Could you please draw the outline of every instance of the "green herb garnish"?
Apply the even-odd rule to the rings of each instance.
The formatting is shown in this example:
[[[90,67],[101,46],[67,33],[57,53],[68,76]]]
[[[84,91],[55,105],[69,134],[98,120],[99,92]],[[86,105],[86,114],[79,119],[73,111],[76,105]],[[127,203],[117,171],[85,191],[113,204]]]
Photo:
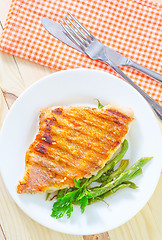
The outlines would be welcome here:
[[[78,180],[74,179],[75,186],[73,191],[67,193],[62,197],[57,199],[57,200],[54,204],[52,209],[52,213],[51,215],[52,217],[56,217],[56,219],[63,217],[64,213],[65,215],[65,212],[68,218],[70,217],[72,212],[73,212],[73,204],[76,204],[80,205],[81,210],[82,214],[85,210],[85,206],[86,207],[88,203],[88,198],[89,200],[91,198],[91,194],[87,191],[86,186],[86,181],[85,183],[81,185],[81,180]]]

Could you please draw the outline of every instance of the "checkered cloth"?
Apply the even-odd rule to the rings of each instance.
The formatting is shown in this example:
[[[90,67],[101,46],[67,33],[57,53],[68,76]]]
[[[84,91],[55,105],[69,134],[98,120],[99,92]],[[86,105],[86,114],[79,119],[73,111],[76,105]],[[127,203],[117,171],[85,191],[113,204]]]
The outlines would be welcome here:
[[[103,70],[115,74],[110,67],[100,62],[89,59],[88,57],[58,41],[47,32],[41,24],[41,16],[50,18],[58,22],[64,17],[67,12],[70,12],[82,23],[103,43],[133,60],[142,65],[162,74],[162,5],[145,0],[74,0],[12,0],[12,2],[0,42],[0,50],[5,52],[58,70],[62,70],[70,68],[78,68],[82,67]],[[162,88],[161,84],[141,73],[125,66],[120,68],[129,76],[145,91],[155,100],[162,101]]]

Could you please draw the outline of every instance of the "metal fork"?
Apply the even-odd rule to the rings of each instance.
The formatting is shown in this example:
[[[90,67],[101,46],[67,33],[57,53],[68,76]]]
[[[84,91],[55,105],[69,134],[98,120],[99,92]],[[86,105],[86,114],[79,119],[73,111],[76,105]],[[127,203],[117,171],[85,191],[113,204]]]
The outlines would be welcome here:
[[[60,22],[61,26],[64,28],[65,32],[66,35],[88,56],[92,59],[94,60],[98,60],[107,64],[116,72],[128,83],[138,91],[145,99],[148,102],[159,118],[161,121],[162,119],[162,107],[147,94],[137,85],[122,71],[118,68],[114,62],[110,61],[110,60],[106,54],[105,50],[105,46],[93,35],[70,13],[69,12],[67,16],[66,14],[66,20],[62,18],[62,22]]]

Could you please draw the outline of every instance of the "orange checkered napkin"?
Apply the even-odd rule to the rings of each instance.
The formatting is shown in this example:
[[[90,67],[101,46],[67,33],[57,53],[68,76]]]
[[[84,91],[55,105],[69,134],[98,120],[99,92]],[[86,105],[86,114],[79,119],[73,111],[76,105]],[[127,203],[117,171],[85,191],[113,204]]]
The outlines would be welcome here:
[[[115,74],[108,66],[98,61],[93,61],[86,56],[58,41],[47,32],[41,24],[41,16],[47,17],[59,22],[66,13],[71,12],[77,18],[103,43],[133,60],[142,65],[162,74],[162,5],[151,2],[147,0],[12,0],[12,2],[0,42],[0,50],[5,52],[55,69],[62,70],[70,68],[78,68],[83,67],[103,70]],[[161,84],[139,72],[128,67],[120,67],[129,76],[145,91],[155,100],[162,101],[162,88]]]

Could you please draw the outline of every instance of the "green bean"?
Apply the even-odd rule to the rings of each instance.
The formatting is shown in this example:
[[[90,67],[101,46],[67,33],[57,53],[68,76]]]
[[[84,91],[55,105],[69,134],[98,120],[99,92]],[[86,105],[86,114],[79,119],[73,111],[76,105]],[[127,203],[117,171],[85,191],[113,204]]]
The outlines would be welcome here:
[[[101,185],[93,188],[90,188],[90,190],[92,190],[96,188],[99,188],[105,186],[108,182],[112,181],[115,177],[117,178],[125,169],[129,163],[129,160],[122,160],[119,166],[115,171],[109,173],[111,174],[107,175],[103,175],[99,178],[103,178],[100,180],[103,180]],[[98,183],[98,180],[97,181]]]
[[[116,177],[118,177],[125,169],[128,165],[129,164],[129,160],[122,160],[119,167],[113,172],[111,172],[113,173],[109,175],[106,181],[102,183],[100,187],[106,186],[105,185]]]
[[[89,199],[88,202],[89,205],[95,202],[102,200],[107,197],[113,194],[120,189],[127,187],[133,188],[134,189],[138,187],[132,182],[128,182],[130,181],[122,183],[121,184],[117,186],[106,192],[100,196],[95,198]]]
[[[109,171],[105,173],[100,177],[100,178],[96,180],[97,181],[95,182],[102,183],[106,181],[108,181],[106,180],[110,177],[109,176],[112,172],[113,171]]]
[[[130,181],[126,181],[121,184],[128,184],[130,186],[127,186],[133,189],[135,189],[139,187],[134,183]]]
[[[138,170],[134,172],[134,174],[129,177],[129,181],[130,180],[142,174],[142,169],[140,167]]]
[[[141,174],[141,170],[138,170],[143,166],[149,161],[153,158],[151,157],[147,157],[149,158],[142,158],[139,160],[134,164],[127,170],[125,172],[121,173],[119,177],[118,177],[114,180],[108,183],[103,187],[97,188],[93,188],[93,190],[89,190],[93,198],[97,197],[101,195],[114,188],[114,186],[120,185],[123,182],[128,181],[133,178],[131,177],[137,176],[137,171],[139,175],[140,172]]]
[[[115,165],[116,164],[122,159],[126,152],[128,148],[128,140],[127,142],[126,138],[122,144],[121,150],[120,151],[113,160],[112,160],[105,165],[102,169],[98,171],[98,173],[90,178],[86,185],[87,186],[88,186],[93,182],[94,182],[98,179],[106,172],[114,167]]]
[[[130,186],[127,186],[133,189],[135,189],[139,187],[134,183],[130,181],[126,181],[121,184],[128,184]]]

